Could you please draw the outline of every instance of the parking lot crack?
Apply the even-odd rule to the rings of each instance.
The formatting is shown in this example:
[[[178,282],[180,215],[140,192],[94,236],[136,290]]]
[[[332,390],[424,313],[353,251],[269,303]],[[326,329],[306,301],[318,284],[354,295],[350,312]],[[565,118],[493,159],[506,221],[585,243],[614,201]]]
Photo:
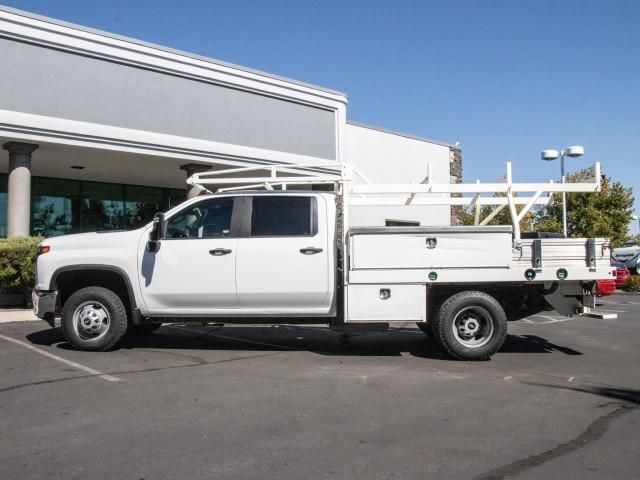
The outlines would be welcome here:
[[[110,373],[121,375],[162,371],[167,370],[208,366],[212,366],[237,361],[280,355],[285,352],[271,352],[263,354],[253,355],[233,357],[210,362],[201,362],[160,367],[154,367],[142,369],[124,370]],[[97,377],[100,375],[82,375],[78,376],[68,377],[63,378],[24,383],[13,385],[0,389],[0,393],[11,391],[24,388],[59,383],[74,380],[78,380]]]
[[[148,348],[146,349],[142,349],[138,351],[143,352],[151,352],[155,353],[185,360],[197,365],[202,365],[207,363],[207,361],[199,357],[192,355],[159,349],[154,349]]]
[[[38,381],[19,384],[13,385],[0,389],[0,393],[2,393],[28,387],[44,385],[59,383],[74,380],[84,379],[97,377],[100,375],[81,375],[77,376],[67,377],[62,378]]]
[[[214,361],[208,362],[201,362],[160,367],[155,367],[139,369],[126,370],[113,372],[119,375],[125,375],[139,373],[143,373],[177,369],[210,366],[218,365],[233,362],[280,355],[285,352],[271,352],[263,354],[238,356]]]
[[[539,454],[533,455],[489,471],[473,478],[473,480],[500,480],[518,475],[526,471],[539,466],[553,459],[566,455],[582,448],[600,439],[608,430],[612,422],[635,409],[638,408],[628,404],[619,404],[618,408],[596,419],[579,435],[568,442],[560,444],[553,448]]]

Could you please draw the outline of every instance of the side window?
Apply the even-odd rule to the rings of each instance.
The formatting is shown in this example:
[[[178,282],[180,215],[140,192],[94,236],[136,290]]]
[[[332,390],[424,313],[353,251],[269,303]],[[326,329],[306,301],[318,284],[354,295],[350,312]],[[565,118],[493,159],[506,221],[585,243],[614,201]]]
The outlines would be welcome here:
[[[398,226],[405,227],[416,227],[420,226],[420,222],[419,221],[407,220],[389,219],[385,219],[385,226],[390,227]]]
[[[278,196],[265,195],[252,197],[251,236],[310,236],[315,235],[317,228],[317,218],[316,199],[312,197]]]
[[[229,237],[231,230],[231,223],[234,200],[231,196],[203,201],[189,207],[170,218],[167,223],[166,238],[195,238],[200,239]]]

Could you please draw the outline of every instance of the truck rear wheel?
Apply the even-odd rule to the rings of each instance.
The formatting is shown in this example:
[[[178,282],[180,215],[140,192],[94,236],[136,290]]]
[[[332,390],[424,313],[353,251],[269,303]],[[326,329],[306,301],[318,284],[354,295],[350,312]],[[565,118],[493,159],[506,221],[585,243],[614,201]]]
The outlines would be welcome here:
[[[462,360],[484,360],[488,359],[501,348],[506,338],[507,332],[507,319],[503,308],[495,298],[483,292],[475,291],[464,291],[450,297],[442,303],[436,316],[433,320],[433,333],[437,341],[452,357]]]
[[[79,350],[96,351],[106,351],[111,349],[122,339],[127,329],[127,314],[125,306],[119,296],[111,290],[101,287],[94,286],[81,289],[73,293],[66,301],[62,310],[62,329],[65,339],[75,348]]]

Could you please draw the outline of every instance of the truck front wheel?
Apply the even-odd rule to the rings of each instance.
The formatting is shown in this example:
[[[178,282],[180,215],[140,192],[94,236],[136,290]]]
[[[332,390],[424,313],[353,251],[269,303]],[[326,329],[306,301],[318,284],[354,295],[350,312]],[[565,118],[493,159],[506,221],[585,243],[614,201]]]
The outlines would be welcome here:
[[[94,286],[81,289],[73,293],[66,301],[62,310],[62,329],[65,339],[75,348],[79,350],[100,351],[106,351],[111,349],[122,339],[127,329],[127,314],[125,306],[119,296],[111,290],[101,287]]]
[[[475,291],[464,291],[450,297],[442,303],[436,316],[433,320],[433,332],[438,342],[452,357],[462,360],[484,360],[488,359],[501,348],[506,338],[507,332],[507,320],[505,312],[499,302],[493,297],[483,292]]]

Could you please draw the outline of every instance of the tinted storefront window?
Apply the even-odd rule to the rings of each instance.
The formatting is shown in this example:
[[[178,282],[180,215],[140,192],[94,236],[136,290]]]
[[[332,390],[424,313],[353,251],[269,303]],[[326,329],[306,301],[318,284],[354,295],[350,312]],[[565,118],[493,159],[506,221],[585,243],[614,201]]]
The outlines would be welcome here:
[[[35,177],[32,180],[32,234],[47,237],[62,235],[79,231],[80,201],[80,182],[70,180]]]
[[[165,211],[177,205],[186,199],[186,190],[142,186],[126,185],[72,180],[42,177],[32,177],[31,222],[31,234],[48,237],[89,231],[138,228],[151,221],[156,212]],[[0,173],[0,237],[7,237],[7,174]]]
[[[138,228],[149,222],[153,217],[155,213],[164,210],[164,206],[168,204],[167,193],[165,190],[151,187],[135,186],[125,186],[125,224],[126,228]]]
[[[170,209],[186,200],[186,191],[175,189],[167,189],[151,187],[125,185],[125,228],[130,229],[134,229],[143,226],[152,220],[155,213]]]
[[[184,190],[59,179],[40,177],[32,177],[32,234],[48,237],[73,233],[106,230],[139,228],[152,220],[154,214],[159,211],[165,211],[185,200],[187,194]],[[0,236],[6,236],[6,175],[0,174]]]
[[[173,208],[181,203],[186,200],[186,191],[178,189],[166,189],[169,196],[168,203],[165,209]]]
[[[124,186],[116,184],[96,183],[82,182],[82,198],[80,214],[80,227],[82,231],[112,230],[125,228],[124,193]]]

